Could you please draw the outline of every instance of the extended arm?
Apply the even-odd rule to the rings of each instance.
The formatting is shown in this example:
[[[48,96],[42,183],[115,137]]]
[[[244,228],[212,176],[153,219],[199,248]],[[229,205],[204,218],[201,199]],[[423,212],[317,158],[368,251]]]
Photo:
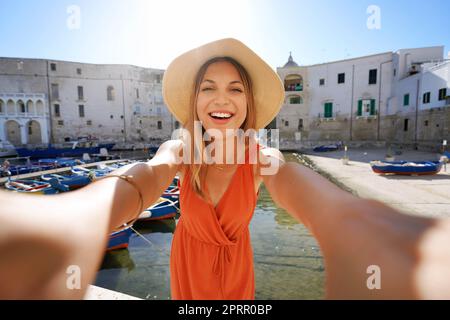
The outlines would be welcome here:
[[[450,281],[448,276],[450,268],[450,251],[447,244],[450,240],[450,221],[406,215],[378,201],[358,198],[342,190],[315,172],[297,163],[284,163],[275,175],[263,176],[265,185],[276,203],[287,211],[294,217],[305,224],[316,238],[323,253],[326,269],[326,290],[328,298],[351,299],[379,299],[402,298],[406,299],[429,298],[450,298]]]
[[[82,298],[88,286],[94,279],[105,249],[108,236],[111,230],[130,220],[138,214],[140,204],[138,194],[132,185],[118,178],[110,178],[97,181],[77,191],[51,196],[33,196],[4,191],[0,191],[0,278],[0,299],[59,299]],[[156,201],[175,176],[178,167],[175,156],[182,144],[178,141],[168,141],[162,145],[153,159],[145,163],[128,165],[117,170],[113,173],[131,175],[143,194],[145,207]],[[72,270],[81,270],[81,287],[77,289],[67,284],[69,278],[75,275]]]

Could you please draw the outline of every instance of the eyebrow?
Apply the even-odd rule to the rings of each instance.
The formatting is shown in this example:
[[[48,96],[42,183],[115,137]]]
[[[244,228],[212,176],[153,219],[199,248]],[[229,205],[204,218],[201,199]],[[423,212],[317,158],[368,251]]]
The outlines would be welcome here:
[[[233,81],[232,81],[228,84],[233,84],[238,83],[243,85],[241,81],[237,80]],[[205,82],[215,83],[215,81],[208,79],[204,79],[202,83]]]

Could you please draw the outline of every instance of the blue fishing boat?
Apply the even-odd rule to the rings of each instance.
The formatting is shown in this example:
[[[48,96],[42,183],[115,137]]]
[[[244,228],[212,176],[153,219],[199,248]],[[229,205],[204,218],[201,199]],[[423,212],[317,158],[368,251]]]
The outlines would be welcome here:
[[[41,166],[50,166],[53,168],[70,167],[82,164],[84,164],[84,162],[78,159],[70,158],[49,158],[45,159],[39,159],[37,163]]]
[[[56,144],[49,144],[44,146],[30,147],[22,147],[16,148],[17,154],[21,157],[29,157],[33,159],[45,158],[68,157],[80,157],[84,154],[99,154],[101,149],[104,148],[109,151],[114,147],[115,143],[100,143],[89,141],[73,141],[68,143]]]
[[[34,180],[10,180],[5,183],[5,187],[7,190],[24,193],[33,194],[54,194],[59,193],[57,189],[53,188],[50,182],[46,182]]]
[[[128,248],[130,236],[131,236],[132,232],[131,226],[119,231],[115,232],[110,235],[107,247],[107,251],[110,251],[120,249]]]
[[[35,163],[32,163],[29,157],[16,157],[14,158],[7,158],[2,161],[0,168],[0,176],[10,176],[29,173],[52,169],[54,167],[51,165]]]
[[[161,197],[158,202],[154,204],[148,208],[143,211],[137,221],[142,222],[156,220],[166,219],[175,217],[179,210],[177,207],[178,199],[176,202],[169,199],[163,198]]]
[[[175,176],[170,186],[175,186],[180,187],[180,181],[179,176]]]
[[[321,145],[323,146],[318,146],[313,148],[313,151],[316,152],[323,152],[336,151],[340,148],[339,147],[338,145]]]
[[[179,190],[178,186],[169,186],[161,196],[162,197],[170,200],[174,202],[175,203],[177,208],[179,209],[179,205],[178,207],[179,201]]]
[[[19,165],[11,165],[13,166],[4,167],[0,168],[0,176],[4,177],[9,176],[11,176],[35,172],[39,171],[39,168],[37,166]]]
[[[380,174],[412,175],[431,175],[436,174],[442,169],[443,162],[439,161],[371,161],[370,164],[373,172]]]
[[[102,177],[106,175],[110,172],[109,170],[93,169],[88,169],[81,167],[73,167],[71,170],[72,173],[75,174],[83,176],[88,177],[92,180],[96,178]]]
[[[91,181],[88,176],[75,174],[68,175],[52,174],[45,174],[40,176],[41,180],[48,182],[52,179],[57,179],[60,184],[67,186],[70,190],[74,190],[85,186],[89,184]]]

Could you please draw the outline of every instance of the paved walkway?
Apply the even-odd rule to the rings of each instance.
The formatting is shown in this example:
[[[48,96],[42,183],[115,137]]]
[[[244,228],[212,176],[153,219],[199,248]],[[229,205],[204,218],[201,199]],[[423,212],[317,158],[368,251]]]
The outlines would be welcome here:
[[[347,153],[350,160],[349,165],[343,165],[341,159],[344,155],[344,151],[321,153],[311,152],[306,154],[319,168],[335,178],[347,187],[354,191],[359,197],[377,199],[406,213],[436,217],[450,217],[450,163],[447,164],[447,169],[443,168],[439,174],[427,176],[416,176],[380,175],[373,173],[369,164],[370,160],[384,160],[385,153],[384,149],[363,149],[349,150]],[[418,161],[423,160],[438,160],[440,155],[436,153],[432,153],[416,151],[403,151],[402,155],[395,155],[396,160]]]
[[[84,300],[142,300],[139,298],[135,297],[125,294],[107,289],[92,285],[90,285],[86,293]]]

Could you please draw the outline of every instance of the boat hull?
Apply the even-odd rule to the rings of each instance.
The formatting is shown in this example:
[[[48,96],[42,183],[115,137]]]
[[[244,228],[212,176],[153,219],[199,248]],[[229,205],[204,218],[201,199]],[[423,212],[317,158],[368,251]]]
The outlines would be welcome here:
[[[37,181],[33,180],[13,180],[5,183],[5,188],[8,190],[22,193],[33,194],[55,194],[59,192],[52,187],[50,183]]]
[[[74,174],[73,174],[69,176],[63,176],[55,174],[48,174],[40,176],[42,177],[40,178],[45,181],[50,181],[50,179],[54,178],[58,180],[60,184],[67,186],[70,190],[74,190],[85,186],[89,184],[92,181],[86,176]]]
[[[51,147],[40,149],[16,148],[17,154],[21,157],[29,157],[33,159],[45,158],[66,157],[79,157],[86,153],[91,154],[96,154],[100,153],[100,148],[106,148],[108,151],[112,149],[115,144],[113,143],[106,144],[99,144],[98,146],[94,147],[67,148],[59,148]]]
[[[379,160],[378,165],[375,163],[371,163],[371,167],[373,171],[378,174],[384,174],[407,175],[433,175],[438,173],[441,169],[443,163],[438,161],[432,161],[410,162],[403,161],[381,162]]]
[[[316,152],[325,152],[336,151],[338,150],[338,146],[320,146],[313,148],[313,151]]]
[[[161,202],[152,206],[148,208],[143,212],[137,222],[141,222],[157,220],[167,219],[175,217],[178,211],[176,203],[166,199],[166,201]]]
[[[109,238],[108,244],[106,250],[109,251],[128,248],[129,242],[130,236],[131,238],[132,231],[131,227],[125,229],[111,234]]]

